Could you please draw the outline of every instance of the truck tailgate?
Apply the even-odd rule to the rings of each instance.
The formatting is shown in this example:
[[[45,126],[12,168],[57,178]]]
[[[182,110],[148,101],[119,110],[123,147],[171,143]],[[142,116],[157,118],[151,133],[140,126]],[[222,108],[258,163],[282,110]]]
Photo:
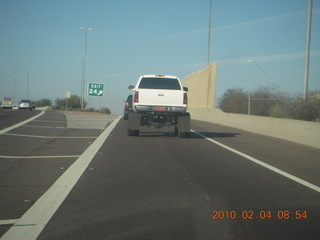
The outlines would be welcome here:
[[[183,106],[183,91],[172,90],[152,89],[139,89],[139,103],[137,103],[137,105],[162,106]]]

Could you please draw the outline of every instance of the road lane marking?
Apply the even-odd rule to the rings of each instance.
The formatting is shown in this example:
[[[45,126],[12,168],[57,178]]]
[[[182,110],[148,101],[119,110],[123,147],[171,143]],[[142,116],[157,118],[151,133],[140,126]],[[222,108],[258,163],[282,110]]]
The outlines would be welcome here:
[[[114,128],[122,117],[121,115],[111,123],[101,134],[85,151],[57,180],[34,204],[1,238],[3,240],[34,240],[38,237],[48,222],[60,206],[75,185],[94,157]]]
[[[82,155],[72,155],[56,156],[45,156],[47,155],[39,156],[12,156],[0,155],[0,158],[15,159],[30,159],[47,158],[77,158],[81,156]]]
[[[50,120],[35,120],[35,122],[48,122],[61,123],[66,123],[66,121],[62,121]]]
[[[41,111],[39,114],[33,117],[21,122],[14,125],[10,127],[0,130],[0,135],[10,131],[23,125],[32,121],[41,116],[45,113],[45,111]]]
[[[6,219],[4,220],[0,220],[0,226],[7,225],[12,225],[18,221],[20,219]]]
[[[320,187],[306,181],[288,173],[270,165],[259,160],[246,154],[227,146],[204,135],[193,130],[190,130],[194,133],[217,145],[226,149],[249,160],[272,171],[283,176],[292,180],[311,189],[320,193]]]
[[[68,128],[66,127],[62,127],[48,126],[44,126],[30,125],[24,125],[20,127],[34,128]]]
[[[66,139],[86,139],[91,138],[89,139],[96,138],[98,137],[96,136],[47,136],[33,135],[17,134],[9,133],[5,133],[2,135],[13,136],[25,137],[42,138],[49,138]]]

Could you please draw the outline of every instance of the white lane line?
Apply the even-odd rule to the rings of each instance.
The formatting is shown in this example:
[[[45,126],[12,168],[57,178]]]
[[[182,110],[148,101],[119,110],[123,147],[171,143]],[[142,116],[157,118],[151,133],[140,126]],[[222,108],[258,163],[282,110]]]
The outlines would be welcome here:
[[[64,123],[67,121],[63,121],[49,120],[34,120],[37,122],[49,122],[60,123]]]
[[[70,136],[72,137],[66,136],[47,136],[33,135],[17,134],[10,133],[6,133],[2,135],[15,136],[24,137],[41,138],[52,138],[57,139],[55,138],[60,139],[86,139],[91,138],[89,139],[96,138],[98,137],[96,136]]]
[[[320,193],[320,187],[306,181],[288,173],[270,165],[261,161],[246,154],[227,146],[204,135],[193,130],[190,130],[193,132],[198,135],[215,144],[219,145],[219,146],[224,148],[247,159],[253,162],[270,170],[274,172],[292,180],[311,189]]]
[[[12,225],[18,221],[20,219],[7,219],[5,220],[0,220],[0,226],[5,225]]]
[[[30,125],[25,125],[20,127],[34,128],[68,128],[66,127],[60,127],[48,126],[44,126]]]
[[[0,155],[0,158],[15,159],[31,159],[48,158],[77,158],[81,156],[79,155],[71,155],[49,156],[45,155],[41,156],[12,156]]]
[[[23,125],[31,121],[32,121],[41,116],[45,113],[45,111],[41,111],[39,114],[33,117],[19,123],[7,128],[0,130],[0,135],[10,131]]]
[[[122,117],[120,116],[112,122],[90,146],[86,150],[61,176],[35,203],[1,238],[3,240],[35,240],[39,235],[53,215],[67,196],[90,163],[99,149]]]

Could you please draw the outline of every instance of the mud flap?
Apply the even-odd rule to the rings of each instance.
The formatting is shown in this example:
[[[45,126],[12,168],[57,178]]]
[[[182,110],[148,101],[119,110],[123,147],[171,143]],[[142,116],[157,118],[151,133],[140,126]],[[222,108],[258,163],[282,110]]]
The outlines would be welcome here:
[[[130,136],[135,136],[139,135],[139,131],[142,117],[142,115],[134,112],[130,112],[128,116],[127,129],[129,137]]]
[[[182,116],[178,116],[178,135],[181,137],[188,137],[190,136],[191,124],[190,114],[188,113],[186,113],[186,114]]]

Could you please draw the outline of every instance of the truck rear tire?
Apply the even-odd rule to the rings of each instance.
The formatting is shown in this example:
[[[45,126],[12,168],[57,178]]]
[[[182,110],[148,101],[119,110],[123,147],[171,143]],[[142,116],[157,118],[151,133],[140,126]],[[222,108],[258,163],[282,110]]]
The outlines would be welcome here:
[[[179,132],[179,137],[182,138],[189,138],[190,136],[190,132]]]
[[[127,129],[128,136],[138,136],[139,134],[139,130],[137,130]]]

